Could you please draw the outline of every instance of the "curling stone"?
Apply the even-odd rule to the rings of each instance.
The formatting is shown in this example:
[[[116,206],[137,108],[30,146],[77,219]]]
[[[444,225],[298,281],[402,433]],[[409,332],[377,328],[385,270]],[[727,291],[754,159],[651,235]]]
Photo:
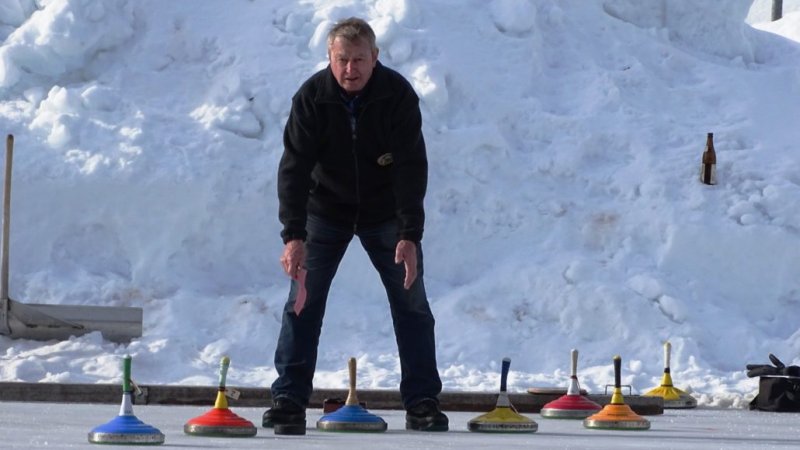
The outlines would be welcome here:
[[[510,358],[505,357],[502,362],[500,391],[497,399],[496,406],[493,410],[472,419],[468,422],[468,430],[475,432],[506,433],[532,433],[537,431],[538,425],[535,421],[518,413],[511,403],[507,391],[507,378],[510,367]]]
[[[662,406],[666,409],[688,409],[697,407],[697,401],[691,395],[684,391],[674,387],[670,372],[670,362],[671,344],[667,341],[664,345],[664,349],[665,365],[661,385],[643,394],[645,396],[662,397],[664,402]]]
[[[123,360],[123,389],[122,400],[119,415],[110,421],[94,428],[88,435],[88,442],[96,444],[137,445],[159,445],[164,443],[166,437],[158,429],[144,423],[134,415],[132,404],[131,356],[126,355]]]
[[[602,408],[600,411],[588,417],[583,421],[584,427],[591,429],[634,430],[646,430],[650,428],[650,422],[642,417],[636,414],[629,406],[624,403],[621,387],[621,357],[617,355],[613,358],[615,377],[615,382],[614,389],[610,403]]]
[[[577,365],[578,351],[575,349],[571,349],[571,372],[570,383],[566,394],[557,399],[547,403],[541,409],[540,414],[544,417],[549,418],[572,419],[583,419],[599,411],[601,406],[582,395],[576,372],[577,372]]]
[[[256,435],[257,430],[253,423],[235,414],[229,409],[226,394],[226,378],[230,363],[230,359],[226,356],[221,359],[219,385],[216,400],[213,408],[204,414],[189,420],[184,426],[184,431],[187,435],[218,437],[250,437]]]
[[[386,431],[388,426],[386,422],[380,417],[367,411],[360,403],[357,397],[356,390],[356,358],[350,358],[348,362],[349,376],[349,390],[347,399],[343,406],[330,413],[323,415],[318,421],[316,425],[317,429],[324,431],[353,432],[382,432]]]

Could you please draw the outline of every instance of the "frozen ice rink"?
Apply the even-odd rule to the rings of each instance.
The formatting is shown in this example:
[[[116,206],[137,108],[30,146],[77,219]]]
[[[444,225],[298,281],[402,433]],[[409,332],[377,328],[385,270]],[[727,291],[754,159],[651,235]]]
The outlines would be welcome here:
[[[480,413],[450,412],[451,430],[445,433],[425,433],[404,431],[404,411],[371,410],[385,419],[389,426],[388,432],[376,434],[334,433],[317,431],[314,426],[322,410],[309,410],[308,422],[309,428],[306,436],[275,436],[271,430],[259,427],[263,408],[230,408],[233,412],[258,425],[258,435],[250,438],[210,438],[185,435],[182,428],[186,421],[208,411],[210,407],[135,405],[134,414],[142,421],[159,429],[166,437],[163,446],[196,449],[232,448],[241,449],[445,449],[472,449],[483,448],[525,449],[534,448],[614,449],[628,448],[645,449],[674,448],[690,449],[771,448],[800,448],[800,415],[724,409],[667,410],[663,415],[643,416],[651,421],[651,429],[646,431],[602,431],[585,429],[580,421],[544,419],[538,414],[526,414],[539,424],[538,432],[531,434],[495,434],[473,433],[466,430],[466,422]],[[75,449],[108,448],[88,443],[87,435],[95,427],[111,420],[118,414],[119,405],[100,404],[29,403],[0,402],[0,449],[63,448]]]

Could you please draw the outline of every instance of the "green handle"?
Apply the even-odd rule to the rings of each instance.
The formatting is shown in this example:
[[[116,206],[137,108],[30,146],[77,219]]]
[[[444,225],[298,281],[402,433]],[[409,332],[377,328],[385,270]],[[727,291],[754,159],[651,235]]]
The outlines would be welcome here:
[[[230,357],[224,356],[221,360],[220,364],[220,368],[219,387],[221,390],[225,388],[226,382],[227,372],[229,368],[230,362]]]
[[[132,392],[131,385],[131,363],[132,359],[130,355],[125,355],[123,362],[123,392]]]

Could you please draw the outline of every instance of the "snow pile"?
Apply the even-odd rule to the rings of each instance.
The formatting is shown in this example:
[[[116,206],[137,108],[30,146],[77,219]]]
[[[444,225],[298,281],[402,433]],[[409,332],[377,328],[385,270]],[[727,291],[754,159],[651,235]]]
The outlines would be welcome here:
[[[305,78],[325,64],[325,32],[335,20],[357,14],[369,20],[378,35],[382,61],[406,75],[421,97],[430,164],[425,247],[426,285],[437,322],[438,359],[446,389],[495,389],[501,357],[512,357],[511,389],[566,384],[569,349],[579,348],[582,383],[592,391],[609,384],[613,354],[623,355],[625,383],[643,392],[661,381],[663,340],[673,342],[672,378],[707,405],[742,406],[757,385],[743,374],[746,362],[765,362],[769,351],[788,361],[800,360],[796,318],[800,310],[800,250],[796,244],[800,214],[796,127],[800,73],[799,15],[789,12],[779,23],[747,25],[763,2],[705,0],[693,2],[471,0],[454,7],[449,2],[402,0],[313,1],[290,5],[280,1],[194,1],[191,5],[151,0],[13,0],[0,6],[0,125],[16,137],[11,246],[11,297],[22,302],[135,306],[145,308],[145,336],[125,346],[108,343],[95,334],[54,344],[2,339],[2,381],[117,382],[119,355],[132,353],[139,382],[213,384],[220,356],[231,356],[230,384],[267,386],[275,375],[271,362],[289,282],[280,270],[275,174],[290,97]],[[353,244],[332,287],[320,351],[316,387],[343,387],[347,356],[358,356],[363,388],[396,388],[400,376],[384,291],[363,251]],[[719,185],[710,188],[697,182],[706,132],[715,132]]]

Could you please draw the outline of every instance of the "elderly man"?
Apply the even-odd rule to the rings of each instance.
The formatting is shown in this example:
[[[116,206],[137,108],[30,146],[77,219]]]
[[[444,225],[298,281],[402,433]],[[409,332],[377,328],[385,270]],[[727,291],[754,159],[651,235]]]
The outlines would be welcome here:
[[[352,238],[357,236],[382,280],[388,297],[401,365],[400,391],[406,411],[406,429],[429,431],[447,431],[448,419],[439,408],[440,379],[435,356],[434,318],[430,309],[423,282],[423,258],[421,246],[424,224],[424,198],[427,186],[427,161],[418,96],[404,77],[379,63],[374,31],[363,19],[352,18],[337,22],[328,34],[329,66],[306,80],[293,98],[291,112],[284,131],[284,150],[278,174],[279,217],[283,225],[282,236],[285,246],[280,263],[292,280],[274,360],[278,376],[272,385],[273,407],[264,413],[263,426],[274,427],[276,434],[305,434],[305,410],[311,395],[320,333],[329,289],[339,264]]]

